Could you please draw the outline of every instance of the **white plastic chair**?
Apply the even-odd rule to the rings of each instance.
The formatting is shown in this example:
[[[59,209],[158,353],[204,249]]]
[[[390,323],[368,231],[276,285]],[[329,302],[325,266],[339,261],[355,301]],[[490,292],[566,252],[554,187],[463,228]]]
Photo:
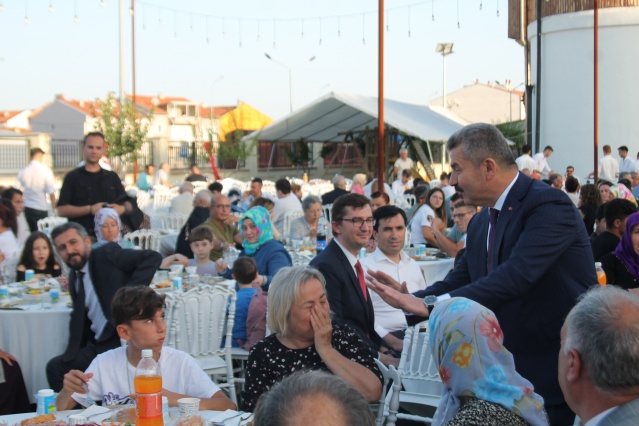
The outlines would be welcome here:
[[[325,204],[327,205],[322,205],[322,207],[325,219],[326,219],[330,228],[331,218],[331,212],[333,205],[334,204]]]
[[[155,192],[153,200],[153,206],[155,210],[165,207],[169,207],[172,199],[180,194],[169,191],[165,192]]]
[[[290,228],[292,221],[300,217],[304,216],[304,213],[300,211],[294,211],[292,212],[286,212],[284,215],[284,225],[283,223],[284,236],[288,241],[290,237]]]
[[[151,215],[151,229],[159,229],[169,231],[179,231],[188,219],[189,215],[178,213],[162,213],[158,214]]]
[[[138,206],[140,210],[145,211],[147,208],[151,206],[151,197],[149,193],[145,191],[139,190],[138,190],[136,194],[136,199]]]
[[[52,231],[56,227],[67,222],[68,222],[68,218],[64,217],[56,216],[49,216],[51,217],[44,218],[37,221],[37,226],[39,231],[46,233]]]
[[[387,369],[394,382],[388,409],[390,421],[392,415],[402,419],[432,423],[432,418],[402,413],[398,413],[400,404],[406,406],[409,411],[421,411],[419,406],[428,407],[425,411],[431,413],[439,404],[444,389],[436,365],[432,357],[429,344],[428,322],[423,322],[406,329],[402,353],[399,366],[395,378],[394,368]]]
[[[416,199],[415,195],[411,194],[403,194],[403,197],[410,207],[413,207],[416,203]]]
[[[159,252],[160,250],[160,239],[161,235],[159,231],[155,230],[149,230],[144,229],[136,231],[124,235],[122,239],[132,242],[136,246],[142,249],[153,250]]]
[[[237,400],[232,363],[232,334],[235,314],[236,294],[234,290],[224,286],[208,286],[190,290],[185,293],[167,294],[167,304],[171,310],[165,345],[187,352],[197,360],[205,372],[210,375],[221,375],[225,377],[226,383],[218,383],[219,388],[226,388],[232,401],[237,404]],[[225,342],[223,347],[222,342],[225,337]]]

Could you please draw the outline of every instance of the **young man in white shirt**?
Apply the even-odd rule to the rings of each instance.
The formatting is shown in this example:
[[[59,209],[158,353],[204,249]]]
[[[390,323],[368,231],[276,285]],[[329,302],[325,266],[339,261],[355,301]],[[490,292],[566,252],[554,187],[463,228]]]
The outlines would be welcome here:
[[[533,158],[535,162],[535,167],[534,171],[541,175],[542,178],[547,178],[552,171],[550,167],[547,162],[547,158],[551,156],[554,151],[551,146],[546,146],[543,151],[543,152],[535,154]]]
[[[395,206],[382,206],[372,213],[375,223],[373,227],[373,233],[377,246],[376,250],[361,261],[363,267],[367,270],[382,271],[401,283],[405,283],[410,293],[426,288],[426,282],[420,266],[403,251],[406,232],[407,219],[403,210]],[[375,331],[383,339],[384,344],[397,352],[401,352],[403,345],[403,334],[407,325],[405,315],[400,309],[393,308],[374,292],[370,292],[375,314]]]
[[[634,162],[628,155],[628,146],[623,145],[618,148],[618,152],[620,157],[619,164],[619,173],[628,173],[633,172],[635,167]]]
[[[411,178],[412,172],[408,169],[404,169],[401,174],[401,175],[397,180],[392,183],[392,190],[396,198],[402,196],[405,191],[410,189],[414,186]]]
[[[44,152],[41,148],[37,147],[30,150],[31,162],[22,170],[18,174],[17,181],[24,193],[24,214],[30,228],[31,232],[37,230],[37,221],[48,217],[49,209],[56,209],[56,203],[54,181],[52,171],[43,162]],[[47,194],[50,201],[50,207],[47,201]]]
[[[408,150],[405,148],[401,148],[399,153],[401,157],[397,159],[394,164],[394,175],[399,178],[403,170],[406,169],[411,170],[414,165],[412,159],[408,158]]]
[[[162,378],[162,394],[168,398],[170,406],[177,406],[177,400],[186,397],[200,398],[200,409],[222,411],[236,408],[235,404],[228,398],[200,367],[196,360],[186,353],[163,345],[166,333],[165,310],[165,297],[146,286],[121,287],[113,298],[111,306],[113,318],[119,338],[127,341],[128,345],[99,354],[84,373],[78,370],[72,370],[64,376],[64,386],[56,400],[57,410],[71,409],[78,403],[86,406],[87,396],[85,388],[93,401],[101,401],[103,405],[120,405],[129,403],[135,393],[134,384],[135,371],[143,349],[153,349],[153,357],[160,367]]]

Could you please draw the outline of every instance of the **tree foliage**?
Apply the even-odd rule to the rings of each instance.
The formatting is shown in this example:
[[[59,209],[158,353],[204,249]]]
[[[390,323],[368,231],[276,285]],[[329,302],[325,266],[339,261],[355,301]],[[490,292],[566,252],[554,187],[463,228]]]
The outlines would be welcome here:
[[[132,101],[127,101],[123,105],[118,102],[114,94],[110,93],[105,101],[96,100],[97,109],[94,104],[90,106],[91,114],[96,119],[94,129],[103,133],[107,144],[106,155],[111,158],[119,158],[124,161],[132,161],[137,160],[139,151],[147,135],[154,112],[153,108],[144,114],[137,110]]]

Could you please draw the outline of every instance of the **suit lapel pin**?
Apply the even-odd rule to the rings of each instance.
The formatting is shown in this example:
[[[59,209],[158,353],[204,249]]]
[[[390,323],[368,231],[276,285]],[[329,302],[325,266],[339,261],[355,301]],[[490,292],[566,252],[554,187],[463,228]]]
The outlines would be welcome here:
[[[513,210],[512,207],[508,207],[508,210],[511,211]]]

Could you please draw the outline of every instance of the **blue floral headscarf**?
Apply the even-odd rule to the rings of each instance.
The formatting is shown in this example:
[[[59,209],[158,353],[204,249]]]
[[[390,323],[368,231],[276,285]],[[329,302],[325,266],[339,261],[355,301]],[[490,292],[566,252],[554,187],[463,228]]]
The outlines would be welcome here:
[[[454,417],[460,407],[459,396],[465,395],[498,404],[520,416],[533,426],[545,426],[549,424],[543,406],[544,402],[542,397],[534,392],[533,385],[517,373],[512,355],[503,345],[503,333],[494,313],[480,304],[465,298],[453,298],[438,302],[429,318],[429,342],[433,358],[439,369],[439,373],[444,386],[444,392],[432,422],[433,426],[445,425]]]
[[[244,240],[242,244],[245,252],[248,255],[253,255],[259,248],[264,243],[274,238],[271,220],[268,210],[261,206],[255,206],[243,214],[240,219],[240,230],[242,237]],[[242,225],[245,219],[249,219],[253,221],[257,229],[258,238],[256,243],[249,243],[246,239],[241,225]]]
[[[106,219],[111,218],[115,220],[118,226],[119,231],[116,238],[112,241],[121,244],[122,240],[121,232],[122,226],[120,218],[116,210],[108,207],[104,207],[97,212],[94,218],[95,226],[94,228],[97,239],[97,245],[103,245],[110,242],[104,238],[101,232],[101,226],[105,223]]]

